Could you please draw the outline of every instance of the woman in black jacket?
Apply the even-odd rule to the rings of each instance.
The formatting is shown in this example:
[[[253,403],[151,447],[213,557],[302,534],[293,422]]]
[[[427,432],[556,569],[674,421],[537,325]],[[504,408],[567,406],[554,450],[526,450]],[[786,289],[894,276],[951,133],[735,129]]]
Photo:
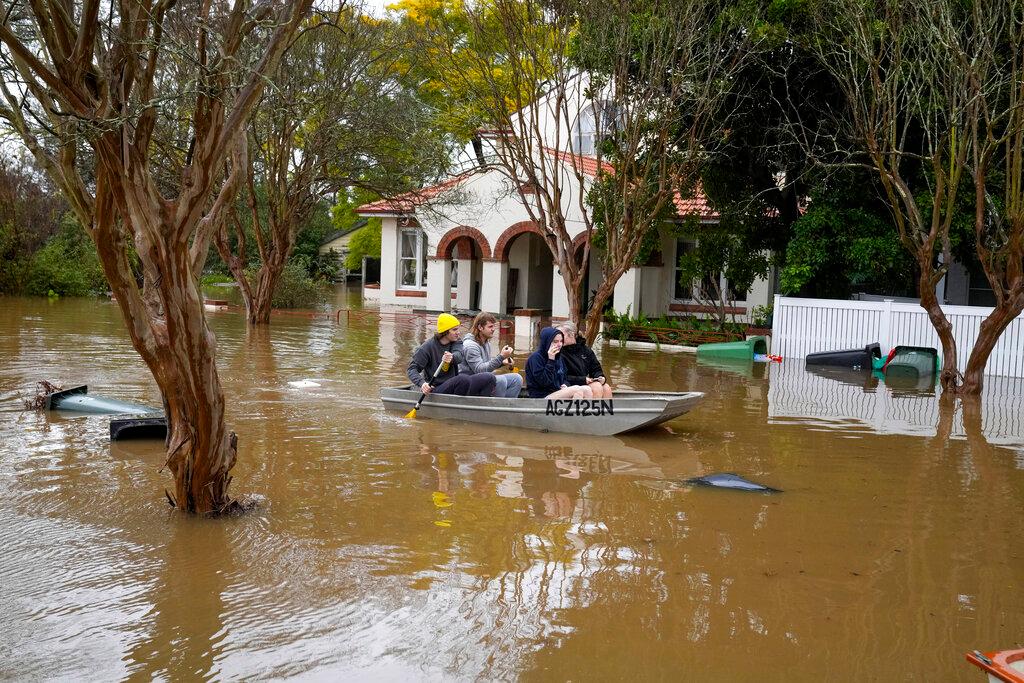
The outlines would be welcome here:
[[[612,389],[608,384],[602,367],[594,352],[585,343],[582,338],[577,337],[578,332],[575,324],[568,320],[559,324],[557,328],[563,334],[563,344],[560,355],[565,367],[566,383],[571,386],[576,385],[589,386],[594,398],[612,398]]]

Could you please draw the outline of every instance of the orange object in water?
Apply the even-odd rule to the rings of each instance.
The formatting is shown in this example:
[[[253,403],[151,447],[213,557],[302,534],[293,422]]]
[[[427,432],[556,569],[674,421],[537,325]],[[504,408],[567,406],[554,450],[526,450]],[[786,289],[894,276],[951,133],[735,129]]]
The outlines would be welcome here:
[[[966,654],[967,660],[987,673],[988,681],[998,681],[1006,683],[1024,683],[1024,649],[994,651],[982,653],[977,650]]]

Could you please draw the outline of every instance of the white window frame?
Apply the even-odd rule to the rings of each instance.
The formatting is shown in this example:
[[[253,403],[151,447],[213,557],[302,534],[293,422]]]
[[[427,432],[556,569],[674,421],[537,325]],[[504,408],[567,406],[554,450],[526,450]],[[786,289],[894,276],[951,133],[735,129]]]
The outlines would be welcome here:
[[[591,105],[582,110],[575,126],[575,133],[573,141],[574,153],[585,156],[590,156],[594,154],[595,148],[596,126],[594,111]]]
[[[679,260],[682,254],[681,246],[685,243],[696,245],[696,241],[691,239],[677,238],[675,255],[673,261],[673,277],[671,295],[671,303],[699,304],[700,300],[692,298],[692,294],[695,289],[702,286],[702,282],[698,280],[694,280],[690,286],[691,298],[676,298],[676,289],[680,273]],[[738,306],[746,306],[748,296],[749,292],[741,293],[742,299],[736,299],[732,302]],[[719,284],[725,291],[729,286],[728,280],[722,273],[718,273]]]
[[[427,290],[427,265],[426,261],[427,249],[427,240],[426,235],[422,228],[399,228],[397,255],[397,282],[399,290]],[[404,269],[403,264],[407,261],[416,261],[415,276],[416,284],[406,284],[403,280]],[[414,256],[405,256],[403,250],[405,243],[405,237],[408,233],[415,236]]]

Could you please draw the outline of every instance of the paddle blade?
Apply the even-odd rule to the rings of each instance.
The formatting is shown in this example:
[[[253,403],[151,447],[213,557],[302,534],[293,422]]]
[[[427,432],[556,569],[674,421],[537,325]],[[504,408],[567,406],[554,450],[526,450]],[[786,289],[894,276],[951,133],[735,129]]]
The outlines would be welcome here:
[[[410,419],[415,419],[416,417],[417,409],[415,408],[405,415],[405,418]]]

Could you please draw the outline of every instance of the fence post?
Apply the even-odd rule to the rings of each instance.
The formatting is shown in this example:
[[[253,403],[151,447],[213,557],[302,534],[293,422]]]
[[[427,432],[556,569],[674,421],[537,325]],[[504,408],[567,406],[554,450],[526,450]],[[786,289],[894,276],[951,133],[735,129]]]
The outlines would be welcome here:
[[[884,356],[893,347],[891,339],[892,329],[892,309],[893,299],[884,299],[882,313],[882,318],[880,322],[879,343]]]
[[[775,294],[772,311],[772,323],[770,327],[771,347],[770,351],[775,354],[782,355],[784,348],[783,340],[788,332],[787,330],[781,330],[781,325],[779,325],[780,318],[785,319],[782,315],[781,294]]]

